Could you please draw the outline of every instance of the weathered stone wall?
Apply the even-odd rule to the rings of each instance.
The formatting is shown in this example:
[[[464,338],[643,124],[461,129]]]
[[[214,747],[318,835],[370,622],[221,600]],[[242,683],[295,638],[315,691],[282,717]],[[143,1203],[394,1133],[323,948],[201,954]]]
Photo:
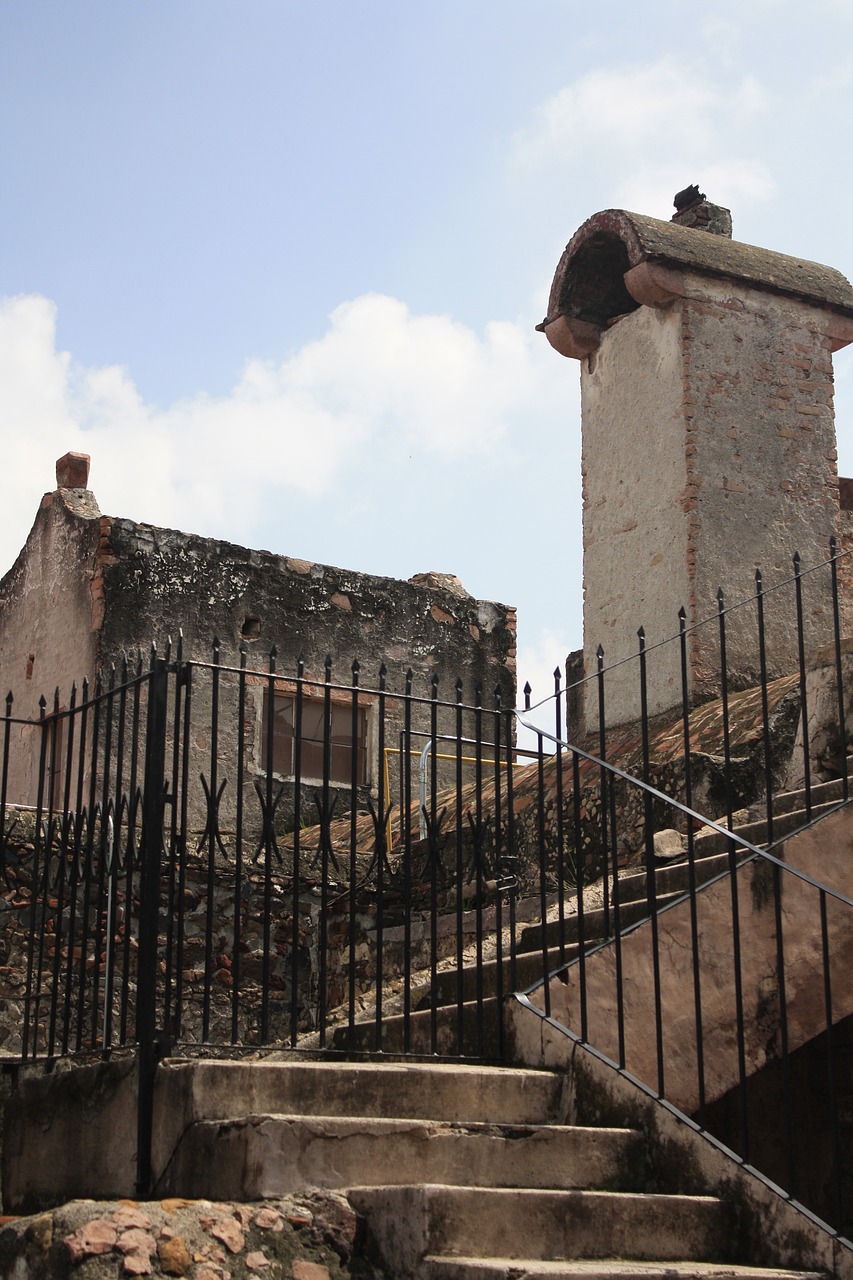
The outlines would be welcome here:
[[[597,351],[582,366],[584,577],[584,650],[587,676],[595,673],[597,645],[602,645],[607,667],[638,651],[637,628],[644,626],[648,645],[678,634],[678,608],[689,600],[690,584],[686,554],[689,518],[681,506],[687,480],[682,411],[682,363],[680,318],[677,312],[642,308],[624,317],[606,333]],[[611,724],[636,717],[639,708],[636,664],[631,664],[607,676],[607,703]],[[677,645],[663,656],[656,655],[650,670],[650,704],[654,710],[674,705],[681,693]],[[586,689],[586,721],[590,726],[598,721],[598,691],[593,681]]]
[[[403,714],[400,697],[411,669],[417,698],[412,715],[413,749],[420,751],[429,733],[432,678],[441,702],[455,702],[457,678],[463,678],[463,700],[472,703],[480,686],[484,705],[492,706],[495,687],[500,687],[505,707],[515,703],[516,620],[514,608],[472,598],[452,574],[418,574],[409,583],[345,570],[101,515],[92,492],[82,488],[61,488],[45,497],[25,549],[0,586],[0,675],[15,694],[15,713],[36,717],[42,693],[51,707],[58,686],[61,708],[68,707],[72,682],[101,675],[104,682],[156,642],[160,654],[182,634],[184,657],[204,662],[213,660],[212,640],[218,638],[220,663],[238,665],[241,642],[247,649],[246,719],[242,744],[238,744],[236,674],[222,672],[217,740],[213,743],[213,678],[194,679],[189,774],[211,778],[211,750],[222,753],[220,777],[228,777],[219,820],[233,829],[236,811],[238,745],[244,750],[242,780],[254,804],[254,782],[263,778],[261,733],[266,682],[257,673],[268,670],[270,649],[276,647],[277,692],[293,693],[298,657],[304,657],[305,697],[321,696],[327,655],[332,658],[332,684],[351,686],[354,661],[359,662],[359,705],[367,711],[368,778],[357,802],[377,794],[380,772],[377,691],[381,664],[387,666],[386,743],[393,787]],[[8,799],[21,804],[35,801],[39,733],[15,729],[27,736],[26,750],[16,749]],[[276,816],[285,827],[294,807],[292,785]],[[455,712],[442,711],[439,732],[455,732]],[[205,825],[203,796],[189,815],[191,824]],[[350,708],[351,695],[334,689],[331,701]],[[306,794],[307,821],[317,820],[312,796]],[[337,788],[345,793],[337,814],[349,806],[349,788]],[[463,732],[474,729],[469,715]]]
[[[720,585],[729,605],[755,594],[755,569],[762,569],[765,589],[792,575],[792,552],[799,551],[803,569],[826,560],[839,512],[830,339],[820,332],[820,311],[809,303],[725,282],[684,274],[681,297],[663,308],[643,307],[617,320],[582,367],[584,497],[585,655],[587,674],[595,670],[595,648],[602,643],[608,666],[638,652],[637,627],[644,625],[648,645],[678,634],[678,608],[685,607],[689,625],[715,616]],[[767,602],[767,649],[771,677],[795,668],[797,657],[796,617],[792,590]],[[729,614],[727,639],[730,682],[737,688],[755,682],[759,668],[755,609],[743,609]],[[719,640],[715,625],[693,632],[690,651],[691,693],[703,698],[719,688]],[[677,702],[681,690],[678,645],[673,643],[649,655],[649,706],[653,712]],[[828,572],[804,582],[807,644],[824,644],[832,632]],[[631,663],[608,677],[608,720],[615,724],[639,714],[637,663]],[[587,694],[587,715],[594,713],[595,689]]]
[[[60,707],[67,707],[72,683],[94,678],[98,663],[96,577],[102,530],[96,503],[86,490],[61,490],[45,495],[25,547],[0,584],[0,674],[3,698],[10,689],[14,695],[12,715],[38,719],[40,697],[45,696],[48,715],[53,709],[55,689],[60,690]],[[39,735],[17,724],[13,727],[8,799],[20,803],[34,803],[38,767]]]
[[[732,285],[703,283],[703,296],[686,299],[682,307],[685,446],[690,476],[684,502],[689,522],[687,553],[692,573],[692,616],[713,615],[718,587],[723,586],[728,604],[750,597],[755,591],[754,571],[761,567],[765,589],[792,575],[792,553],[798,550],[803,569],[827,560],[830,536],[836,534],[839,504],[830,340],[819,331],[820,312],[806,303]],[[796,667],[797,637],[792,591],[780,602],[769,600],[766,614],[768,658],[771,676],[779,676]],[[754,683],[758,673],[754,611],[744,610],[728,615],[729,659],[740,683]],[[808,645],[820,645],[831,637],[832,613],[828,573],[804,582]],[[710,630],[696,634],[693,667],[696,690],[706,694],[718,688],[717,643]]]

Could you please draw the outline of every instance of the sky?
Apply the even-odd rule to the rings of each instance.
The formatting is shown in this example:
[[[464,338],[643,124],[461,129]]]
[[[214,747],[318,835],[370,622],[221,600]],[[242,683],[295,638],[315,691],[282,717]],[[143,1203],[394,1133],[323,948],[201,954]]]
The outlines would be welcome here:
[[[568,0],[327,0],[321,5],[292,0],[0,0],[0,429],[3,445],[0,574],[13,564],[61,454],[73,449],[92,454],[91,485],[103,511],[371,573],[406,578],[425,569],[456,573],[473,596],[514,604],[519,611],[519,675],[543,695],[553,688],[552,672],[582,640],[579,366],[554,353],[534,327],[545,314],[551,278],[565,243],[589,215],[614,206],[669,219],[674,192],[693,182],[733,213],[735,238],[853,272],[853,171],[849,163],[853,84],[853,3],[843,0],[718,0],[711,6],[655,0],[594,5]],[[853,356],[835,356],[839,471],[853,476]]]

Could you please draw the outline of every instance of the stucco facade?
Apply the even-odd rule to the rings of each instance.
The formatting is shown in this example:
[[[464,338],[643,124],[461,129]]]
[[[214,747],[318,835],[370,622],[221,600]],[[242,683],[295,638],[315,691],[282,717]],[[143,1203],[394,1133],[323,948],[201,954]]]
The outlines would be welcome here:
[[[597,646],[602,645],[608,667],[638,653],[637,629],[642,625],[650,648],[677,634],[682,606],[689,631],[689,685],[693,697],[708,696],[719,688],[719,636],[713,624],[720,587],[728,605],[754,594],[756,569],[761,568],[765,590],[791,577],[794,551],[805,569],[828,559],[830,537],[839,537],[839,488],[833,408],[832,353],[853,340],[853,288],[832,269],[730,240],[728,211],[709,205],[698,191],[691,209],[722,215],[691,220],[678,213],[671,224],[616,209],[595,215],[573,237],[557,268],[545,322],[540,327],[558,352],[581,362],[584,522],[584,660],[587,677],[595,670]],[[728,615],[729,676],[734,686],[751,684],[758,676],[754,609]],[[649,654],[649,709],[663,711],[681,698],[680,646],[673,642]],[[798,656],[794,608],[767,606],[767,649],[772,676],[794,668]],[[831,622],[830,574],[822,573],[805,582],[808,645],[825,643]],[[615,723],[638,715],[637,675],[630,662],[609,679],[608,719]],[[586,714],[594,712],[596,693],[591,688]]]
[[[327,656],[332,658],[332,684],[350,686],[357,660],[365,764],[361,774],[366,795],[375,792],[379,766],[374,738],[375,704],[381,664],[387,667],[386,736],[391,747],[402,711],[393,694],[402,692],[410,670],[415,693],[424,699],[413,717],[419,730],[428,727],[428,700],[433,678],[437,678],[439,698],[454,701],[456,679],[462,678],[465,702],[473,701],[477,686],[489,705],[498,685],[507,707],[515,703],[515,610],[498,603],[475,600],[451,574],[420,574],[408,582],[373,576],[102,515],[85,479],[82,485],[61,485],[44,497],[26,545],[0,585],[0,670],[5,687],[14,693],[13,715],[37,718],[42,694],[49,714],[57,688],[59,708],[68,707],[73,682],[108,680],[154,643],[161,653],[182,634],[183,657],[210,664],[214,637],[223,671],[219,689],[220,752],[233,773],[236,738],[234,724],[241,646],[247,667],[245,740],[247,767],[258,769],[269,689],[270,649],[275,645],[276,698],[291,695],[299,657],[303,663],[305,702],[322,695]],[[21,776],[10,779],[13,800],[30,801],[37,769],[37,734],[19,729],[34,745],[10,755]],[[210,725],[211,678],[203,672],[194,678],[193,707]],[[202,771],[211,746],[208,732],[192,739],[192,768]],[[336,688],[332,703],[349,709],[352,700]]]

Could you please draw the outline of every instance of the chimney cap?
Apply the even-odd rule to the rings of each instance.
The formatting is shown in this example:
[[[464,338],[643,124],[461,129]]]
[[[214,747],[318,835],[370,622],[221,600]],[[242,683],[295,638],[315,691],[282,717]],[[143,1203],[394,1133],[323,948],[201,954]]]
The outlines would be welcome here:
[[[675,208],[679,213],[694,203],[706,200],[706,195],[701,192],[697,184],[693,184],[675,194],[673,202]]]
[[[56,461],[56,480],[58,488],[73,488],[88,489],[90,462],[90,455],[74,452],[68,452]]]

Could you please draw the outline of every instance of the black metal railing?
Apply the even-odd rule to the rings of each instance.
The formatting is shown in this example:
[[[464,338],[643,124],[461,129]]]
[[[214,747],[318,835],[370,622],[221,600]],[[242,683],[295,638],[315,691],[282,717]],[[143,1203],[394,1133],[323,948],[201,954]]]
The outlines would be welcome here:
[[[585,682],[568,690],[558,670],[547,699],[518,711],[500,687],[490,690],[458,680],[450,690],[407,671],[386,671],[367,686],[357,661],[338,679],[330,660],[311,678],[302,659],[286,667],[273,648],[262,666],[252,666],[245,643],[229,662],[217,640],[204,661],[186,657],[181,641],[41,704],[37,717],[20,715],[10,694],[3,719],[0,818],[7,1052],[28,1060],[138,1048],[141,1063],[139,1188],[147,1187],[154,1066],[165,1052],[272,1047],[326,1052],[449,1055],[501,1061],[506,1054],[500,1007],[505,996],[540,980],[544,1011],[551,1012],[549,975],[570,963],[572,976],[559,987],[578,996],[567,1025],[623,1068],[635,1052],[626,1000],[626,954],[647,934],[653,1055],[642,1063],[655,1093],[670,1099],[667,924],[674,918],[657,841],[665,828],[683,843],[689,974],[689,1000],[699,1122],[709,1128],[730,1094],[707,1091],[702,905],[721,890],[702,887],[708,840],[722,840],[730,906],[724,924],[733,948],[730,1031],[739,1049],[731,1087],[748,1097],[754,1073],[748,1028],[757,1014],[743,988],[742,857],[847,799],[848,678],[835,548],[829,561],[767,590],[758,574],[756,596],[729,606],[720,593],[711,620],[689,625],[683,612],[673,641],[648,646],[641,628],[635,657],[607,668],[602,650]],[[774,928],[783,937],[786,886],[792,877],[815,893],[826,919],[828,1035],[837,1039],[839,978],[832,957],[845,953],[833,921],[846,892],[764,858],[776,877]],[[803,1051],[786,1026],[786,980],[797,948],[783,946],[779,992],[762,1009],[778,1009],[780,1063]],[[780,673],[768,651],[767,611],[796,638],[797,670]],[[671,668],[676,654],[677,688],[670,709],[651,715],[649,692],[661,654]],[[813,598],[833,601],[818,678],[808,655]],[[613,955],[613,992],[596,995],[591,978],[605,953]],[[792,817],[782,793],[792,775],[802,786],[802,811]],[[728,630],[738,618],[738,671],[728,665]],[[732,834],[745,806],[765,830]],[[586,699],[586,729],[580,739],[568,709]],[[620,723],[609,724],[613,680],[619,681]],[[625,878],[638,870],[646,876],[638,899]],[[746,618],[753,630],[754,658],[744,661]],[[696,652],[704,664],[704,698],[696,690]],[[741,1154],[752,1158],[754,1124]]]

